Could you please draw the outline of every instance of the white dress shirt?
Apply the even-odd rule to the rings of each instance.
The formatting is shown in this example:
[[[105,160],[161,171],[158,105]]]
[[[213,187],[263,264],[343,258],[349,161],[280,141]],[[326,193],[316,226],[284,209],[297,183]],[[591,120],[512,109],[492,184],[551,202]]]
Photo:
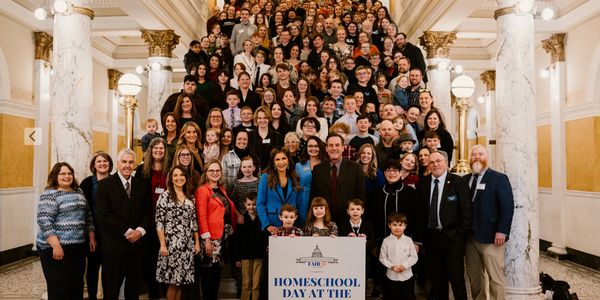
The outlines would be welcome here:
[[[395,281],[405,281],[411,278],[413,276],[411,267],[418,261],[418,257],[415,246],[411,238],[403,235],[399,238],[391,234],[383,240],[381,248],[379,261],[387,268],[386,274],[389,279]],[[398,272],[391,270],[392,266],[402,265],[406,269],[402,272]]]

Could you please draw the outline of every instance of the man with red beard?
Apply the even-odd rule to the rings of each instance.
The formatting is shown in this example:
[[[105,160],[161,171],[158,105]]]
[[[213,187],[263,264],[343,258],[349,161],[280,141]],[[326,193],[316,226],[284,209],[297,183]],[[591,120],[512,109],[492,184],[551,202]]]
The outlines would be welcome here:
[[[489,293],[491,299],[505,299],[504,258],[505,244],[509,236],[513,216],[514,204],[512,189],[508,177],[504,174],[489,168],[487,157],[487,149],[481,145],[476,145],[472,148],[470,162],[473,173],[464,177],[470,187],[470,195],[473,202],[473,217],[472,228],[468,235],[466,249],[466,266],[471,288],[473,300],[486,299],[484,273],[488,273],[489,283]]]

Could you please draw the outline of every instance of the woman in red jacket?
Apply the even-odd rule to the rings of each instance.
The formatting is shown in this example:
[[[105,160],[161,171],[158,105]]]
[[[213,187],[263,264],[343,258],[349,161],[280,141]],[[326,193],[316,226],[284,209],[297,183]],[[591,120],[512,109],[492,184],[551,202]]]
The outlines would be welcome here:
[[[211,160],[204,165],[204,172],[201,177],[200,183],[200,187],[196,190],[195,195],[200,233],[203,241],[201,244],[202,248],[201,270],[202,274],[201,287],[204,299],[210,300],[218,298],[218,293],[220,282],[221,272],[224,261],[222,255],[224,253],[223,249],[227,244],[228,239],[234,231],[238,214],[234,205],[227,195],[225,189],[222,184],[222,173],[221,164],[216,160]]]

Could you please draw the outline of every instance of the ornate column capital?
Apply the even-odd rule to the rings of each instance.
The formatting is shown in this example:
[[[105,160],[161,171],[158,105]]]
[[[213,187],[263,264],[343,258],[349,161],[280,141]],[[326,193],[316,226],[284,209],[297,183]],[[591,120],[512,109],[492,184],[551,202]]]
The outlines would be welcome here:
[[[485,83],[487,92],[488,91],[495,91],[495,83],[496,71],[494,70],[488,70],[480,74],[480,79]]]
[[[434,57],[448,58],[450,49],[453,43],[456,38],[456,32],[430,31],[425,31],[419,39],[421,44],[427,53],[427,58],[436,58]]]
[[[53,36],[45,32],[37,31],[39,32],[34,32],[35,54],[35,60],[40,59],[50,63],[49,54],[53,46]]]
[[[542,40],[542,44],[543,48],[546,52],[550,54],[552,64],[559,62],[565,62],[565,43],[566,33],[555,33],[549,39]]]
[[[180,36],[176,35],[173,30],[141,30],[142,34],[141,38],[142,37],[148,45],[149,53],[149,57],[172,57],[172,50],[176,47],[179,42]]]
[[[123,75],[123,73],[115,69],[109,69],[107,70],[108,78],[108,86],[109,90],[117,90],[118,88],[118,82],[119,78]]]

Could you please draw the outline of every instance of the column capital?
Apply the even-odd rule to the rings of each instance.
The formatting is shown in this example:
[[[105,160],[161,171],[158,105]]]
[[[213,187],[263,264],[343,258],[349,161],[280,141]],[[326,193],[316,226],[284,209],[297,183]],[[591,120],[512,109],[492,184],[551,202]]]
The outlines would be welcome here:
[[[109,90],[117,90],[118,88],[118,82],[119,78],[124,74],[118,70],[114,69],[109,69],[107,70],[108,78],[108,86]]]
[[[557,62],[565,62],[565,43],[566,33],[555,33],[549,38],[542,41],[542,45],[544,50],[551,56],[551,61],[553,65]]]
[[[53,46],[53,36],[45,32],[38,31],[33,33],[34,34],[35,52],[34,58],[43,60],[50,63],[49,53]]]
[[[149,52],[149,56],[152,57],[158,56],[163,57],[172,57],[172,50],[178,45],[180,36],[176,35],[173,30],[141,30],[142,34],[141,38],[142,37],[148,45]]]
[[[424,31],[422,36],[419,39],[421,44],[427,53],[427,58],[433,58],[437,57],[448,58],[450,49],[453,43],[456,38],[456,32],[432,31]]]
[[[495,85],[496,71],[494,70],[488,70],[480,74],[480,79],[485,83],[487,92],[488,91],[495,91]]]

